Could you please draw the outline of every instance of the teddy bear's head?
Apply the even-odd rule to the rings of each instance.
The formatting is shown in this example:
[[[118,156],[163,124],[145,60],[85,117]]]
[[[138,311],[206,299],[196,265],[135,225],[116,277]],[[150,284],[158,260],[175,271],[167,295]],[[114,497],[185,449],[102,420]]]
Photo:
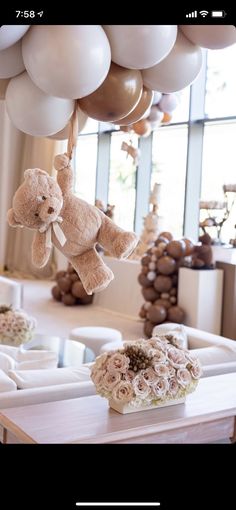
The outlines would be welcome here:
[[[13,208],[8,211],[8,222],[12,227],[23,226],[33,229],[39,229],[47,227],[51,222],[55,221],[60,213],[63,203],[63,199],[61,190],[57,182],[44,171],[39,169],[27,169],[24,173],[25,180],[16,192],[13,198]]]

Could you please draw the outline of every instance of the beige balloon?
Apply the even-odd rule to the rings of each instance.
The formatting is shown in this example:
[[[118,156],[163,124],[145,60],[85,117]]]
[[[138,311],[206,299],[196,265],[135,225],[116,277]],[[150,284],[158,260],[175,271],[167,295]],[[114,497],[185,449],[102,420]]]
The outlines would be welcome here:
[[[188,39],[192,42],[204,48],[213,49],[221,49],[229,46],[236,43],[236,30],[235,26],[231,25],[180,25],[181,30]]]
[[[176,42],[172,50],[164,60],[155,66],[142,71],[143,81],[148,88],[164,93],[171,93],[181,90],[192,83],[197,77],[201,69],[202,63],[202,52],[200,47],[193,44],[183,34],[179,29]]]
[[[153,96],[154,92],[150,90],[145,87],[143,87],[143,89],[141,97],[137,105],[131,113],[127,116],[120,120],[114,122],[114,124],[122,125],[123,126],[127,126],[137,122],[138,121],[143,118],[145,114],[150,107],[152,103]]]
[[[11,46],[5,49],[0,51],[0,78],[10,78],[15,76],[21,73],[25,70],[22,54],[21,45],[21,41],[18,42]]]
[[[67,140],[69,136],[70,122],[70,120],[65,127],[57,133],[46,138],[48,138],[56,140]],[[85,126],[88,119],[88,116],[86,115],[78,108],[78,134],[83,130]]]

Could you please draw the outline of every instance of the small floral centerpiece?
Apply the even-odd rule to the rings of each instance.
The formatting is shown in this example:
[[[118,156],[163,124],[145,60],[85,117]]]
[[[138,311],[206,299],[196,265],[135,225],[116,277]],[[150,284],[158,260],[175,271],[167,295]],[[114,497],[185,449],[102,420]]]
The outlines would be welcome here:
[[[124,413],[164,406],[183,402],[187,394],[194,391],[201,375],[201,368],[198,359],[193,357],[189,351],[180,347],[177,340],[171,335],[157,337],[152,337],[151,339],[125,343],[123,348],[103,354],[97,358],[91,369],[91,378],[96,387],[97,393],[109,400],[110,406],[119,412]]]
[[[5,344],[13,346],[18,346],[31,340],[33,336],[34,330],[36,326],[36,320],[28,315],[22,310],[14,310],[10,307],[6,306],[0,306],[0,344]]]

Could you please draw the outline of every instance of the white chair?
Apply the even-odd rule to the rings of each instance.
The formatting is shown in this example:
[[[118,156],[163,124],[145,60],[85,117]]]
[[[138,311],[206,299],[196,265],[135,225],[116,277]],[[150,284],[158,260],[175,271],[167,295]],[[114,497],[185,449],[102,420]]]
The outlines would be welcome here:
[[[23,304],[23,285],[20,283],[5,277],[0,277],[0,306],[2,305],[11,306],[16,309],[22,308]]]
[[[123,342],[122,341],[122,337],[121,332],[117,330],[112,328],[102,327],[80,327],[72,330],[69,335],[69,338],[83,343],[85,346],[93,351],[95,356],[99,355],[102,347],[106,344],[116,342],[116,345],[122,346]]]

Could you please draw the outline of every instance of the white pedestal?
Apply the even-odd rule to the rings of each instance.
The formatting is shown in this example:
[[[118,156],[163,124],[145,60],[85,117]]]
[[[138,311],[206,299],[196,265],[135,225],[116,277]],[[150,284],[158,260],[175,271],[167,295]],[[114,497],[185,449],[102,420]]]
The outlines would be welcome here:
[[[188,326],[220,335],[221,331],[222,301],[223,291],[223,271],[219,269],[207,270],[195,270],[188,268],[180,268],[179,271],[178,296],[178,304],[186,313],[184,323]]]
[[[234,248],[230,245],[213,245],[212,247],[213,257],[213,261],[214,263],[218,261],[226,262],[234,264],[236,264],[236,247]]]

